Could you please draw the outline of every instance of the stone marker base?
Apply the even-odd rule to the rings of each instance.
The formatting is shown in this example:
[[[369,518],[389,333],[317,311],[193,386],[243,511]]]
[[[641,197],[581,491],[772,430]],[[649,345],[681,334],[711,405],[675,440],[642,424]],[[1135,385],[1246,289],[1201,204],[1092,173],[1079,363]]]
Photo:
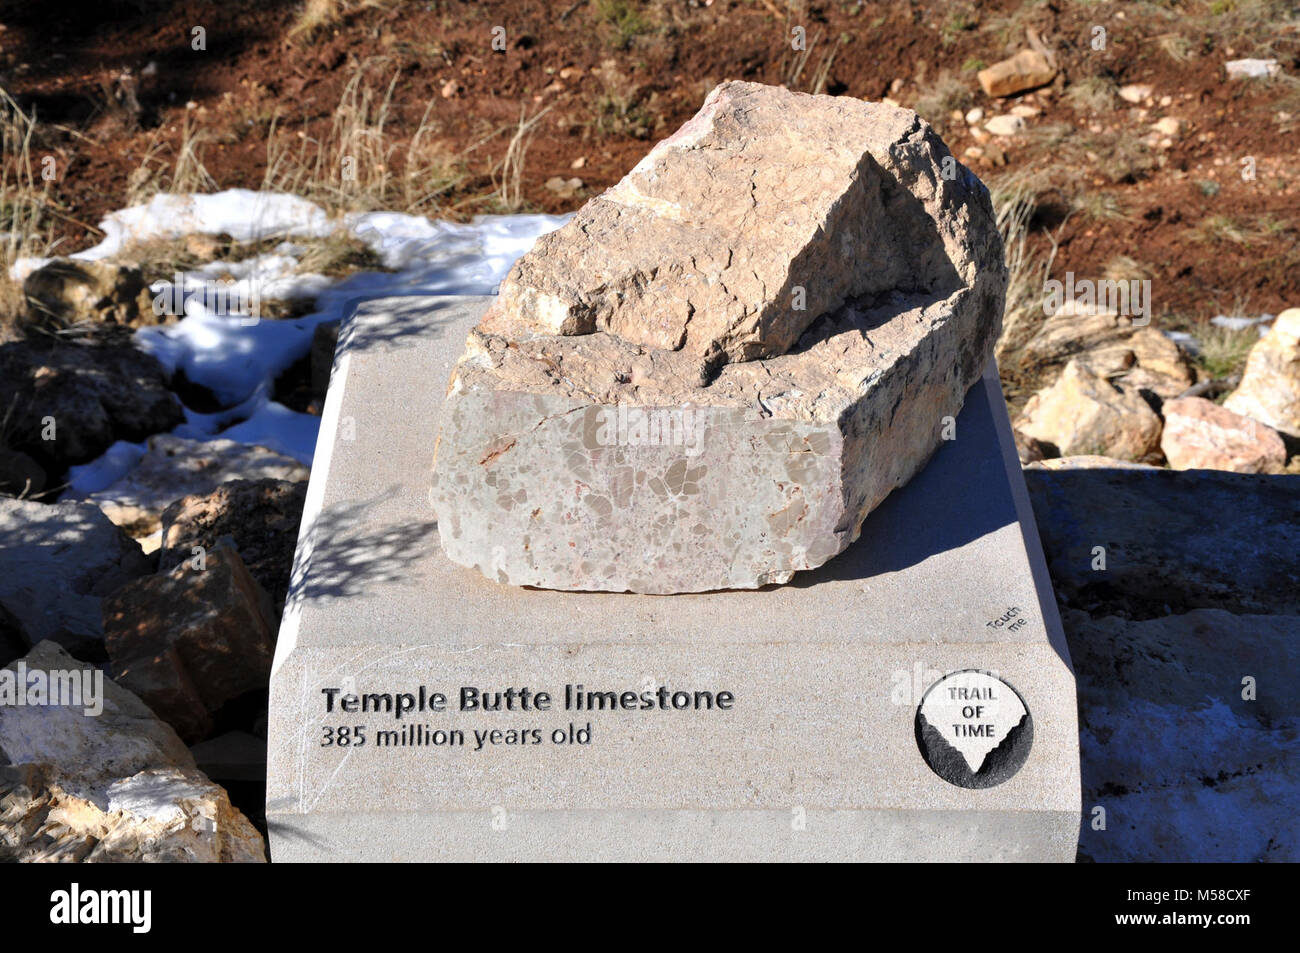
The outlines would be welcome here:
[[[267,801],[273,861],[494,860],[1074,860],[1080,818],[1080,781],[1074,681],[994,368],[971,390],[954,432],[925,469],[870,516],[857,543],[821,568],[769,589],[664,596],[531,590],[497,584],[443,557],[429,500],[430,471],[444,382],[490,298],[403,298],[367,303],[344,329],[326,406],[272,678]]]

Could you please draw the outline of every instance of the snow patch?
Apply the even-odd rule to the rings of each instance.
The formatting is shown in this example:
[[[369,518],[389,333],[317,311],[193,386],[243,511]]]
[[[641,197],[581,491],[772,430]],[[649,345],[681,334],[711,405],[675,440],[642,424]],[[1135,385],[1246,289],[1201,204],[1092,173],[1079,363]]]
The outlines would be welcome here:
[[[320,418],[297,412],[271,400],[276,378],[309,353],[317,325],[348,319],[363,302],[404,295],[493,295],[511,266],[541,235],[563,225],[569,217],[545,215],[481,216],[465,225],[394,212],[354,213],[334,221],[317,205],[293,195],[236,189],[212,194],[155,196],[149,203],[114,212],[102,221],[103,242],[71,257],[88,260],[112,256],[134,241],[181,238],[188,234],[227,235],[241,242],[286,237],[273,251],[236,262],[215,261],[150,287],[154,294],[179,305],[185,316],[172,325],[140,328],[133,343],[159,360],[170,375],[182,372],[188,381],[209,390],[222,409],[208,414],[188,410],[175,435],[195,439],[223,438],[264,446],[310,465]],[[305,247],[292,238],[325,238],[341,230],[367,245],[392,272],[357,272],[342,280],[296,272]],[[85,494],[103,489],[125,475],[143,456],[144,445],[118,442],[100,458],[72,471],[72,489]],[[294,319],[273,320],[221,309],[224,304],[272,300],[314,300],[314,312]],[[42,263],[31,258],[14,264],[14,275],[26,274]],[[219,283],[224,298],[218,302],[204,296]]]

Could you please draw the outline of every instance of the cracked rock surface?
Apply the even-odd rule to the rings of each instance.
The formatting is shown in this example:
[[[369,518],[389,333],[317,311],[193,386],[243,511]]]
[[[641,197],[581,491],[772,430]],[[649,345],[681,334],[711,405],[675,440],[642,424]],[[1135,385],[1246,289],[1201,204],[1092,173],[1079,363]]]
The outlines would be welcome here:
[[[623,181],[587,204],[567,226],[543,238],[513,269],[452,374],[436,456],[432,497],[446,554],[502,583],[566,589],[667,593],[762,587],[823,564],[854,541],[868,512],[921,469],[992,355],[1007,280],[988,192],[914,113],[896,107],[732,82],[715,89],[698,115],[651,151]],[[804,309],[791,307],[798,288]]]

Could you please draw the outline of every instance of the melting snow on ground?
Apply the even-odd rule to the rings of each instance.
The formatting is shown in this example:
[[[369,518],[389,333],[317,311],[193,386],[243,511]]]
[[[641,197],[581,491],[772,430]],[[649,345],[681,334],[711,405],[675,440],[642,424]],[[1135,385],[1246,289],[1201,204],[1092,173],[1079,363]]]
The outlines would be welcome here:
[[[264,446],[311,464],[320,418],[291,410],[271,398],[276,377],[309,353],[316,325],[346,319],[363,302],[397,295],[492,295],[512,264],[543,234],[562,225],[568,216],[532,215],[482,216],[465,225],[394,212],[357,213],[332,221],[320,207],[293,195],[232,190],[208,195],[157,195],[147,204],[112,213],[100,225],[106,236],[98,245],[70,257],[88,260],[106,258],[137,242],[199,234],[254,241],[279,237],[286,239],[271,252],[237,262],[214,262],[186,273],[176,282],[154,283],[154,294],[169,294],[186,316],[175,324],[138,329],[135,344],[158,359],[169,372],[211,391],[222,409],[208,415],[188,410],[176,435],[197,439],[223,438]],[[340,280],[297,271],[305,248],[292,240],[326,237],[341,230],[366,244],[392,272],[359,272]],[[68,476],[73,493],[82,494],[104,489],[130,471],[143,455],[144,445],[119,442],[92,463],[73,468]],[[250,319],[226,304],[261,300],[314,300],[314,312],[294,319]],[[19,277],[44,263],[30,258],[14,266]],[[221,278],[222,303],[205,299]]]

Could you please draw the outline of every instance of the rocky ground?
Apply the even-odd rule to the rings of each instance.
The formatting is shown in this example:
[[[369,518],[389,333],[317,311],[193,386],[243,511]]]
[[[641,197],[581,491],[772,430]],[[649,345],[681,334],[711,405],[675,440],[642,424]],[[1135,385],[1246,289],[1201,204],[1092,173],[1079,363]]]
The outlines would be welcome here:
[[[36,11],[6,10],[0,27],[0,86],[7,92],[3,175],[8,283],[0,324],[0,664],[105,673],[104,718],[48,718],[49,710],[0,705],[0,858],[263,860],[266,683],[340,320],[357,301],[399,292],[486,293],[552,219],[533,215],[458,227],[431,222],[483,212],[567,212],[621,177],[656,140],[693,113],[715,79],[742,78],[917,107],[994,190],[1013,284],[998,362],[1079,680],[1084,782],[1081,860],[1300,860],[1290,816],[1300,796],[1297,744],[1300,617],[1300,197],[1294,164],[1300,36],[1287,3],[760,3],[392,4],[168,3],[165,12],[111,0],[51,27]],[[227,333],[214,321],[157,313],[152,300],[179,271],[235,286],[252,276],[267,288],[260,325]],[[1149,313],[1077,301],[1042,307],[1045,278],[1150,280]],[[293,191],[301,204],[270,206],[219,186]],[[790,29],[807,25],[808,55],[789,49]],[[361,158],[359,178],[341,178],[336,159]],[[506,27],[506,50],[489,46],[496,24]],[[206,49],[192,49],[193,26],[205,27]]]

